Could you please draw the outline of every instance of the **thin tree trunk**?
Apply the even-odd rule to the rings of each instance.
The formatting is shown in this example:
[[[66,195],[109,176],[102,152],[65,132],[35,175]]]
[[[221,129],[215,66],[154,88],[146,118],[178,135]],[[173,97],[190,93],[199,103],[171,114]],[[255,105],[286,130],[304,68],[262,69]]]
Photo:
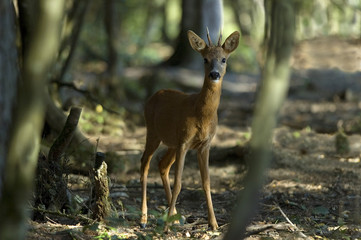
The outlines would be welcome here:
[[[247,225],[255,214],[259,197],[259,191],[261,190],[269,161],[271,157],[271,146],[273,130],[276,125],[278,112],[286,96],[288,88],[290,68],[289,63],[293,45],[294,35],[294,17],[293,1],[287,0],[273,0],[271,6],[270,36],[267,45],[266,62],[262,73],[263,77],[262,83],[258,97],[252,124],[252,138],[250,142],[250,153],[247,158],[249,166],[249,170],[245,182],[245,190],[240,194],[237,209],[235,209],[231,225],[224,239],[242,239]]]
[[[124,83],[122,79],[118,75],[118,69],[120,65],[118,54],[118,47],[117,47],[119,39],[120,19],[117,15],[118,14],[116,2],[115,0],[104,0],[104,24],[107,36],[107,73],[106,84],[110,93],[117,98],[118,101],[123,101],[125,97],[124,87]]]
[[[58,57],[60,61],[65,58],[58,74],[55,74],[55,79],[53,81],[62,82],[67,71],[73,58],[78,41],[79,37],[83,24],[86,12],[88,8],[90,0],[74,0],[73,4],[72,4],[70,13],[68,14],[66,23],[65,24],[65,32],[62,37],[62,40]]]
[[[39,0],[39,8],[37,12],[37,22],[29,40],[27,47],[24,51],[24,59],[22,73],[22,81],[18,93],[17,105],[14,114],[8,146],[4,177],[4,181],[0,203],[0,239],[24,239],[26,231],[26,221],[29,213],[27,209],[27,204],[32,192],[35,171],[40,144],[40,138],[44,120],[45,106],[43,97],[48,70],[58,50],[64,5],[65,0]]]
[[[117,76],[118,59],[117,52],[117,44],[116,42],[118,38],[117,33],[118,32],[116,20],[116,8],[114,0],[105,0],[104,5],[105,9],[104,20],[105,29],[107,34],[107,47],[108,53],[107,51],[108,61],[108,74],[110,75],[110,79],[114,81]]]

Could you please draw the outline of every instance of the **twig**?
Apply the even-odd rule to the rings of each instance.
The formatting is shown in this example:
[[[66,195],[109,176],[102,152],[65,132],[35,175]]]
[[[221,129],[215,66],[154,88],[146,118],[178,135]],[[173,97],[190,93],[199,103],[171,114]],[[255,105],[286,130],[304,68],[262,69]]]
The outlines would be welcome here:
[[[54,224],[57,224],[57,222],[56,222],[49,217],[47,216],[44,217],[49,221]]]
[[[80,201],[76,202],[81,205],[85,208],[92,214],[93,214],[93,213],[90,207],[86,205],[83,201],[79,202]],[[75,196],[78,194],[74,193],[74,191],[68,188],[67,190],[68,190],[71,195],[73,195],[73,197],[77,197]]]
[[[279,223],[275,224],[265,224],[261,226],[250,226],[246,228],[246,233],[245,235],[246,237],[257,234],[269,229],[282,230],[288,230],[288,224],[286,223]]]
[[[112,186],[112,189],[121,189],[119,190],[127,191],[127,189],[141,188],[143,186],[139,185],[126,185],[125,187],[121,186]],[[165,188],[161,185],[157,184],[150,184],[146,187],[152,189],[162,189]]]
[[[95,223],[96,221],[87,217],[80,215],[73,215],[62,213],[59,211],[51,211],[46,209],[36,208],[32,207],[31,209],[34,211],[40,212],[41,213],[45,213],[54,215],[64,217],[71,219],[73,219],[79,221],[84,221],[91,224]]]
[[[183,226],[192,227],[199,224],[199,223],[203,221],[203,219],[196,219],[194,222],[190,223],[183,224],[185,225]],[[190,231],[192,232],[196,232],[198,230],[192,230],[194,231]]]
[[[292,223],[292,222],[283,211],[280,207],[279,205],[275,204],[277,208],[280,212],[282,215],[286,220],[294,229],[301,237],[306,238],[308,237],[304,234],[302,232],[296,225]]]

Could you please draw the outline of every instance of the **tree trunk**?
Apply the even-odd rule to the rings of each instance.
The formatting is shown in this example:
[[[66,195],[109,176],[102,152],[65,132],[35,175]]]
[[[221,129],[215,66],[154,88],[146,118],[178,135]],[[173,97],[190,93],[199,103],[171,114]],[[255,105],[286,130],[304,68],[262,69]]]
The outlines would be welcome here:
[[[0,200],[2,195],[3,184],[7,154],[7,150],[10,133],[10,127],[13,120],[12,112],[16,95],[16,91],[18,83],[19,71],[17,63],[16,36],[14,9],[10,1],[4,1],[0,0],[0,36],[2,36],[2,40],[0,42],[0,67],[1,71],[0,78],[0,127],[1,125],[0,137]]]
[[[61,82],[64,81],[64,77],[68,69],[73,58],[78,41],[79,37],[83,24],[86,12],[88,8],[90,1],[86,0],[74,0],[67,15],[64,30],[62,34],[62,39],[58,56],[58,62],[61,62],[62,64],[58,73],[54,74],[55,76],[53,81]]]
[[[116,0],[104,0],[104,24],[107,36],[106,42],[107,52],[107,72],[104,84],[106,85],[107,89],[112,96],[121,102],[125,99],[124,84],[123,80],[118,75],[120,64],[118,56],[118,47],[120,23],[120,19],[117,15],[118,13],[116,4]]]
[[[67,180],[63,177],[66,167],[63,160],[64,158],[65,152],[71,141],[77,128],[77,127],[82,108],[73,107],[70,112],[62,131],[51,147],[47,157],[39,158],[37,171],[36,188],[36,195],[35,204],[37,208],[39,205],[43,205],[47,209],[54,211],[61,211],[67,203],[69,203],[67,195]]]
[[[241,32],[242,38],[245,43],[249,45],[257,51],[264,39],[265,17],[264,0],[246,0],[248,1],[240,0],[229,0],[228,2],[231,6],[233,12],[235,16],[235,20]]]
[[[38,16],[37,12],[39,8],[39,1],[27,0],[18,0],[19,18],[19,27],[21,38],[21,54],[23,58],[26,50],[27,49],[29,49],[29,45],[32,33],[34,32],[36,21],[37,23]]]
[[[251,41],[251,46],[258,52],[259,48],[263,42],[264,38],[265,22],[265,11],[264,0],[253,0],[252,3],[251,16],[252,20]]]
[[[178,38],[178,43],[173,54],[164,64],[169,65],[175,65],[195,69],[200,69],[203,65],[203,61],[195,51],[190,47],[186,31],[191,30],[195,32],[204,39],[206,39],[206,27],[208,27],[210,32],[211,37],[214,43],[218,40],[219,33],[223,25],[223,9],[222,0],[202,0],[198,1],[190,0],[182,0],[182,10],[181,29]]]
[[[27,205],[32,192],[35,171],[40,144],[40,138],[43,125],[45,106],[43,97],[48,70],[58,50],[62,18],[65,1],[61,0],[39,0],[39,8],[36,13],[37,17],[37,21],[25,49],[23,49],[24,54],[21,85],[18,91],[17,103],[17,107],[14,112],[7,149],[7,155],[4,175],[4,179],[0,202],[0,213],[1,217],[0,224],[0,239],[24,239],[26,231],[26,222],[28,215]],[[7,4],[8,0],[1,1],[2,8]],[[15,25],[9,25],[10,29],[15,27]],[[12,12],[10,8],[3,8]],[[13,30],[9,30],[10,35]]]
[[[287,0],[275,0],[271,2],[270,20],[270,35],[267,44],[266,60],[262,75],[262,83],[257,100],[252,127],[252,137],[250,143],[250,155],[247,157],[249,168],[245,181],[245,189],[240,195],[238,201],[238,207],[234,213],[231,225],[224,239],[242,239],[247,225],[256,212],[259,192],[263,184],[264,178],[271,154],[271,146],[273,130],[276,125],[278,112],[287,94],[290,70],[289,63],[293,45],[294,35],[295,15],[294,17],[293,1]]]
[[[202,0],[201,13],[202,19],[201,28],[199,33],[202,38],[206,40],[206,28],[208,27],[210,35],[210,36],[214,44],[216,44],[219,38],[220,31],[224,30],[223,29],[223,1],[221,0]]]
[[[114,0],[105,0],[104,3],[104,9],[105,7],[104,16],[104,23],[107,36],[107,46],[108,66],[107,71],[110,77],[111,82],[109,83],[113,84],[117,76],[118,58],[117,48],[118,32],[117,24],[118,24],[116,13],[116,8]]]

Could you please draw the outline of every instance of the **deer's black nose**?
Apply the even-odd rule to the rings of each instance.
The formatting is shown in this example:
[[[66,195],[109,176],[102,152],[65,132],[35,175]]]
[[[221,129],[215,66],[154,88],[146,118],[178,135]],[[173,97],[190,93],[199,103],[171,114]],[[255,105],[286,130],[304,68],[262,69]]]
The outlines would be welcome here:
[[[213,71],[212,72],[211,71],[209,75],[212,80],[216,80],[220,79],[220,75],[219,72]]]

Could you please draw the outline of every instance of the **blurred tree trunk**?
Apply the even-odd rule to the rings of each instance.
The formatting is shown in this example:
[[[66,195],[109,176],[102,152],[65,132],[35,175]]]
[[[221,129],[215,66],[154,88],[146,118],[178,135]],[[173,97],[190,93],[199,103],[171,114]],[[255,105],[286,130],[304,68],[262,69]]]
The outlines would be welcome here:
[[[248,44],[252,47],[257,51],[260,45],[263,41],[264,36],[263,36],[265,25],[264,27],[265,21],[265,17],[264,0],[246,0],[248,1],[240,0],[229,0],[228,3],[230,4],[235,17],[235,20],[241,32],[243,38],[246,42]]]
[[[177,45],[173,54],[164,64],[169,65],[176,65],[189,68],[197,69],[203,67],[203,62],[195,51],[190,47],[187,35],[187,30],[192,30],[204,39],[206,39],[206,27],[208,27],[213,42],[217,42],[220,31],[223,25],[223,0],[202,0],[198,1],[190,0],[182,0],[182,16],[179,36]]]
[[[170,39],[167,32],[167,23],[168,19],[167,14],[167,6],[169,2],[168,0],[164,0],[161,6],[160,7],[161,17],[162,21],[161,22],[161,40],[166,43],[170,43]]]
[[[64,77],[72,61],[86,12],[90,1],[86,0],[74,0],[72,1],[68,1],[67,14],[64,28],[62,30],[61,42],[57,56],[57,63],[60,63],[60,69],[52,69],[51,74],[52,81],[59,82],[66,81]],[[28,44],[32,34],[36,28],[35,24],[38,18],[39,1],[27,0],[18,0],[19,16],[19,22],[21,38],[21,43],[22,55],[24,55],[24,51],[29,48]],[[57,107],[50,95],[54,95],[50,92],[46,91],[44,102],[46,103],[46,113],[45,120],[52,130],[59,134],[61,131],[66,121],[67,117],[62,110]],[[77,128],[73,141],[74,145],[78,149],[77,154],[88,154],[93,152],[92,145],[82,133]],[[78,158],[83,161],[83,157]]]
[[[199,34],[203,39],[206,39],[206,28],[208,27],[210,35],[211,38],[214,44],[217,44],[217,42],[219,38],[220,31],[224,30],[223,29],[223,0],[202,0],[201,13],[202,19],[201,28]]]
[[[30,47],[28,45],[31,38],[31,35],[34,30],[34,25],[36,22],[38,17],[37,10],[38,8],[39,10],[39,1],[25,0],[18,0],[17,3],[18,3],[18,7],[19,15],[18,14],[19,22],[19,26],[21,38],[21,53],[23,58],[24,56],[24,51]]]
[[[228,2],[231,6],[232,12],[233,10],[234,18],[235,20],[237,25],[240,30],[242,37],[246,37],[250,36],[250,30],[251,32],[250,25],[250,21],[242,21],[242,18],[247,18],[247,17],[249,13],[249,6],[251,2],[251,0],[246,1],[242,0],[228,0]]]
[[[55,76],[53,80],[59,82],[64,81],[64,77],[69,67],[74,55],[84,20],[86,11],[87,11],[89,4],[90,0],[73,0],[68,8],[68,13],[65,20],[64,27],[62,32],[60,49],[59,50],[58,58],[57,62],[61,62],[61,66],[59,72],[54,74]]]
[[[118,62],[117,49],[118,31],[117,27],[118,21],[116,21],[116,8],[114,0],[105,0],[104,3],[105,8],[104,21],[106,31],[107,35],[107,47],[108,53],[107,51],[108,59],[108,70],[107,70],[111,78],[116,78],[117,74],[117,68]]]
[[[23,60],[21,78],[21,85],[19,85],[16,110],[14,109],[6,153],[6,159],[0,203],[0,213],[1,217],[0,224],[0,239],[24,239],[26,231],[26,222],[28,215],[27,207],[28,201],[31,196],[40,143],[41,132],[43,125],[45,106],[43,99],[44,95],[44,89],[49,68],[58,50],[64,5],[65,0],[39,0],[36,6],[40,7],[36,11],[36,20],[34,26],[23,51],[24,55]],[[11,15],[12,10],[9,6],[10,1],[6,0],[1,0],[1,8]],[[16,25],[8,25],[8,32],[2,36],[12,35]],[[14,23],[11,21],[1,22],[1,24]],[[14,52],[16,48],[11,48]],[[2,18],[4,13],[1,13]]]
[[[247,157],[249,168],[245,181],[245,189],[240,195],[238,201],[238,206],[234,213],[232,223],[224,239],[242,239],[247,225],[255,214],[259,197],[259,191],[261,191],[268,164],[272,155],[271,148],[273,130],[277,122],[277,116],[288,90],[290,69],[289,65],[294,40],[295,18],[294,14],[293,1],[287,0],[266,0],[270,3],[269,19],[270,35],[267,39],[266,60],[262,75],[262,81],[260,91],[257,99],[252,126],[252,137],[250,143],[250,153]]]
[[[0,135],[0,199],[2,198],[2,194],[6,160],[7,158],[7,150],[10,133],[10,127],[13,120],[12,112],[16,96],[16,91],[18,83],[19,72],[17,60],[16,36],[15,19],[14,9],[10,1],[4,0],[0,0],[0,36],[2,36],[2,40],[0,42],[0,65],[1,72],[0,77],[0,124],[1,128]]]
[[[104,0],[104,24],[107,36],[107,75],[105,84],[109,91],[114,93],[114,96],[120,101],[124,100],[125,96],[124,89],[124,83],[118,75],[119,61],[118,54],[118,50],[117,43],[119,40],[120,18],[117,17],[117,8],[114,0]]]
[[[265,18],[265,9],[264,0],[253,0],[252,2],[251,17],[252,21],[251,42],[251,46],[258,50],[261,45],[262,44],[264,39],[265,23],[266,19]]]
[[[52,70],[51,81],[56,83],[69,82],[69,79],[66,79],[65,76],[71,64],[77,45],[80,34],[84,21],[84,20],[90,1],[86,0],[67,0],[66,14],[64,24],[61,35],[61,41],[59,51],[57,55],[57,62],[58,68]],[[53,96],[57,94],[53,94],[54,91],[59,91],[59,84],[57,89],[53,89],[49,86],[49,93],[47,90],[45,96],[46,109],[45,120],[52,130],[59,134],[62,130],[67,118],[63,111],[55,105]],[[90,164],[90,159],[89,162],[84,161],[85,155],[90,156],[93,152],[93,146],[82,133],[77,127],[72,142],[69,148],[70,149],[76,148],[75,154],[83,155],[77,158],[79,166],[84,163]],[[31,31],[26,27],[26,22],[21,25],[25,25],[22,30],[22,33]],[[26,12],[26,7],[23,11],[25,15],[31,15],[31,13]],[[29,0],[21,0],[23,3]],[[22,4],[26,6],[30,4]],[[25,22],[28,19],[24,18]]]
[[[182,14],[180,28],[180,32],[178,36],[177,43],[175,50],[173,54],[165,63],[167,65],[172,65],[170,66],[178,65],[187,67],[191,67],[195,63],[195,59],[197,55],[195,53],[189,45],[187,34],[187,30],[192,30],[197,33],[199,33],[201,26],[201,20],[199,12],[201,8],[201,1],[187,0],[182,0],[181,9],[182,7]]]

